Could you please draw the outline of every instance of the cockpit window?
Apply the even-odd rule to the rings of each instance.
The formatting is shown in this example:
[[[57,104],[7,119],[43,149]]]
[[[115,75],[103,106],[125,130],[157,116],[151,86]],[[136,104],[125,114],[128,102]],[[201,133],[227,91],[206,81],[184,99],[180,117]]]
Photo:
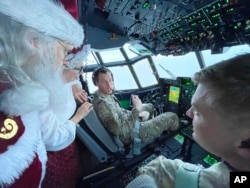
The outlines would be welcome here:
[[[133,78],[132,74],[127,65],[123,65],[125,66],[117,66],[108,68],[112,71],[114,78],[115,91],[116,90],[125,90],[138,89],[138,87],[136,83],[134,78]]]
[[[110,48],[112,49],[103,50],[99,51],[99,53],[102,59],[103,63],[107,63],[120,61],[124,61],[125,59],[121,52],[119,48]]]
[[[152,58],[160,78],[174,79],[179,76],[184,77],[190,77],[196,72],[200,70],[200,66],[197,59],[196,54],[193,52],[191,52],[184,55],[178,56],[168,55],[170,56],[164,56],[160,55],[156,56],[152,56]]]
[[[211,50],[205,50],[200,53],[202,54],[204,61],[205,65],[208,66],[216,63],[221,60],[226,60],[230,58],[235,57],[237,55],[243,54],[246,53],[250,53],[250,49],[249,45],[245,44],[247,45],[240,45],[229,47],[225,47],[222,49],[222,53],[218,54],[211,54]]]
[[[143,58],[145,59],[140,60],[134,64],[132,66],[135,71],[135,72],[140,83],[141,87],[146,87],[158,84],[158,82],[151,66],[148,58]]]

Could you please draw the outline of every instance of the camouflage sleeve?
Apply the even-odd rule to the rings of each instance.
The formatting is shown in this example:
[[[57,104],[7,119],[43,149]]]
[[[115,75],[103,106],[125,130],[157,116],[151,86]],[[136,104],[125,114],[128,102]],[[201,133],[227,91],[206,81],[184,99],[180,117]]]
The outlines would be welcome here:
[[[110,132],[116,136],[120,135],[119,134],[120,127],[121,123],[120,124],[118,113],[111,107],[106,103],[103,101],[101,101],[101,102],[94,106],[94,108],[103,125],[104,125],[106,129],[110,131]]]
[[[133,107],[131,111],[124,109],[123,108],[124,112],[126,112],[128,115],[129,113],[128,118],[132,120],[135,120],[139,117],[139,113],[143,111],[147,111],[151,114],[149,115],[152,116],[154,108],[152,104],[143,104],[142,109],[143,110],[139,110]]]
[[[152,177],[155,181],[157,185],[157,187],[163,187],[174,188],[175,186],[174,180],[175,181],[176,172],[181,164],[184,162],[178,159],[173,160],[165,158],[164,156],[160,156],[155,159],[139,169],[138,171],[138,175],[146,174]]]
[[[128,118],[131,118],[133,120],[137,119],[139,116],[140,111],[135,108],[132,108],[131,112],[130,110],[130,117]]]

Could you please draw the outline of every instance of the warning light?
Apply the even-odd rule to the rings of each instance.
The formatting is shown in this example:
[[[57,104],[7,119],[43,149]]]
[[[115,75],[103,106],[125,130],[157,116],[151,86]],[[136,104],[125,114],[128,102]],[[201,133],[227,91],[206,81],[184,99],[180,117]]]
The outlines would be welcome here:
[[[150,5],[148,1],[145,2],[145,4],[144,2],[142,6],[144,9],[149,7]]]

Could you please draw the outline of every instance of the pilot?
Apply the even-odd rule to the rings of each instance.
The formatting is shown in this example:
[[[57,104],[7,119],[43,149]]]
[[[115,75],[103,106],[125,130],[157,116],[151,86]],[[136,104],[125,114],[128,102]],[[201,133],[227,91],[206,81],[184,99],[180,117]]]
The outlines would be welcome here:
[[[77,124],[90,110],[90,103],[84,103],[76,111],[76,105],[72,93],[71,87],[67,88],[65,83],[62,79],[62,65],[68,52],[73,48],[81,45],[84,37],[82,27],[78,23],[61,5],[53,3],[51,0],[1,0],[0,5],[0,119],[0,169],[0,187],[21,187],[34,188],[41,187],[41,183],[50,178],[53,182],[52,187],[74,187],[76,177],[74,172],[74,168],[78,168],[78,159],[75,152],[76,148],[74,142]],[[46,150],[58,154],[56,158],[48,158],[47,162]],[[45,174],[45,164],[46,166],[46,174],[48,178],[44,178]],[[58,153],[62,151],[63,149],[64,153]]]
[[[221,158],[221,161],[207,168],[203,168],[197,165],[186,163],[178,159],[173,160],[160,156],[139,169],[138,173],[139,177],[135,178],[126,188],[140,187],[137,181],[141,181],[152,182],[151,185],[157,185],[151,187],[198,187],[202,188],[213,187],[230,187],[230,172],[250,172],[250,128],[249,124],[250,120],[250,100],[249,96],[250,90],[249,82],[250,76],[250,54],[244,54],[218,63],[206,68],[195,74],[193,80],[198,83],[197,89],[192,98],[191,108],[186,113],[189,117],[193,119],[193,138],[199,145],[209,152]],[[143,177],[140,175],[148,175]],[[188,186],[184,184],[188,182]]]
[[[151,104],[143,105],[141,101],[138,96],[134,95],[131,96],[132,98],[133,107],[131,111],[125,109],[120,106],[118,101],[116,97],[112,94],[114,88],[113,77],[112,72],[107,68],[101,67],[94,72],[92,76],[94,85],[98,86],[98,90],[94,94],[92,103],[97,114],[103,124],[113,135],[118,137],[122,141],[125,146],[130,145],[135,137],[141,140],[142,143],[149,141],[158,136],[165,130],[177,130],[179,126],[178,117],[175,113],[169,112],[164,113],[156,117],[150,119],[150,110],[152,113],[153,105]],[[138,135],[135,134],[136,131]],[[134,130],[137,129],[137,131]]]

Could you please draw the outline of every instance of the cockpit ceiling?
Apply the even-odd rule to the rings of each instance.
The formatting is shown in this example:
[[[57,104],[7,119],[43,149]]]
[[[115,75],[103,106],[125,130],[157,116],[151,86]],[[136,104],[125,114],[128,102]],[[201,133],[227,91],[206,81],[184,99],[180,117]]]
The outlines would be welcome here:
[[[185,54],[191,51],[198,51],[207,49],[211,49],[213,53],[220,53],[223,47],[249,43],[250,35],[250,1],[248,0],[95,0],[83,1],[80,3],[81,13],[80,21],[86,26],[86,32],[89,26],[92,28],[98,28],[110,33],[110,38],[108,39],[113,41],[102,47],[107,48],[114,46],[109,46],[115,39],[118,44],[130,40],[135,40],[139,41],[145,46],[149,48],[154,54],[170,55],[180,55]],[[98,38],[88,36],[90,42],[93,47],[100,42],[102,36],[100,33]],[[122,39],[120,43],[119,38]]]

